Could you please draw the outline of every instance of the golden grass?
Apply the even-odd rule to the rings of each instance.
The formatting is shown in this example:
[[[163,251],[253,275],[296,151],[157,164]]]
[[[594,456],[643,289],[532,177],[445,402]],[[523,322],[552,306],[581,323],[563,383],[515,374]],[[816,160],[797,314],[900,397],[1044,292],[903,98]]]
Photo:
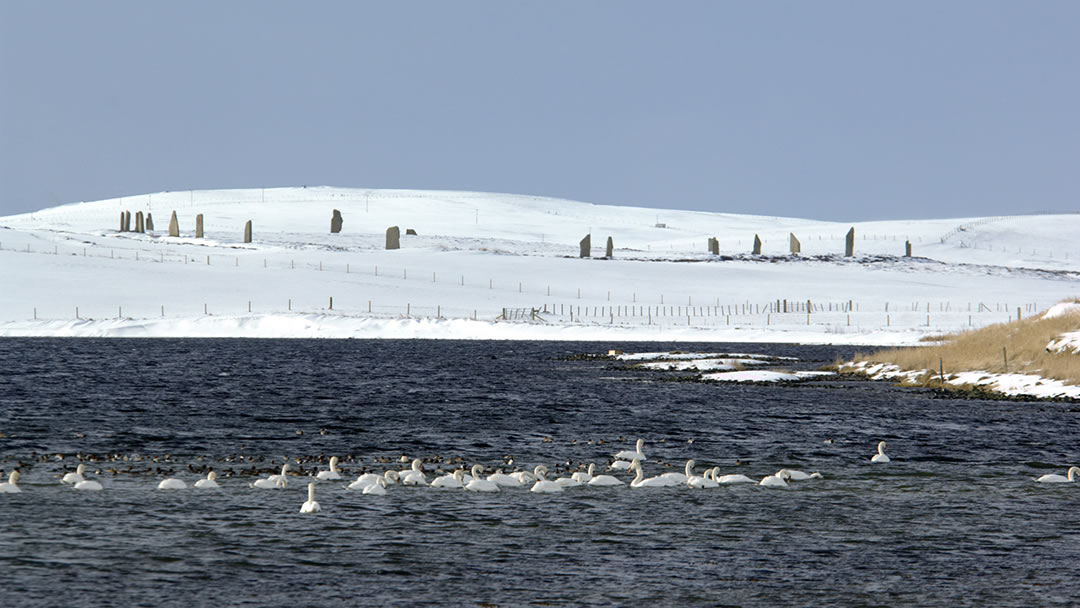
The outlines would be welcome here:
[[[853,360],[897,365],[903,370],[933,370],[922,378],[922,385],[936,383],[940,364],[946,375],[970,371],[985,371],[989,373],[1027,373],[1058,380],[1073,385],[1080,385],[1080,355],[1070,352],[1047,352],[1046,345],[1064,333],[1080,330],[1080,314],[1068,314],[1049,319],[1038,317],[989,326],[981,329],[938,337],[941,343],[936,345],[882,350],[868,354],[856,353]]]

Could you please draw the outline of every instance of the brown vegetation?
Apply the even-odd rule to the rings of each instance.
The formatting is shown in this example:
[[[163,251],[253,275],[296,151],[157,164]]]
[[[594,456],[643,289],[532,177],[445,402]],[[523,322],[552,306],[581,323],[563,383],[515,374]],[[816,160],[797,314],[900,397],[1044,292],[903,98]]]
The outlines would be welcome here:
[[[1048,319],[1040,317],[989,326],[981,329],[937,337],[939,343],[931,346],[889,349],[866,354],[856,353],[854,360],[897,365],[903,370],[931,370],[922,377],[922,384],[936,383],[941,365],[946,375],[969,371],[985,371],[989,373],[1027,373],[1058,380],[1073,385],[1080,385],[1080,355],[1070,351],[1048,352],[1046,346],[1065,332],[1080,331],[1080,314],[1066,314]]]

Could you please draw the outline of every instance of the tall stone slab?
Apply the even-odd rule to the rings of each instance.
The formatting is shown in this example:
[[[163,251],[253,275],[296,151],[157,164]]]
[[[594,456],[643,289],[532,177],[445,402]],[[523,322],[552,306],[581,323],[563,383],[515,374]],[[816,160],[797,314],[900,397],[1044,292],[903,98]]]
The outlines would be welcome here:
[[[392,250],[400,249],[400,228],[397,226],[390,226],[386,232],[386,250]]]
[[[343,219],[340,211],[334,208],[333,213],[331,220],[331,225],[330,230],[332,234],[340,233],[343,223]]]
[[[910,240],[909,240],[905,242],[905,257],[912,257],[912,246]]]
[[[252,220],[248,220],[245,224],[244,229],[244,233],[243,237],[244,239],[244,243],[252,243]]]
[[[719,243],[718,238],[714,237],[710,237],[709,242],[709,250],[712,255],[719,255]]]
[[[579,243],[580,248],[579,255],[580,258],[591,257],[591,235],[587,234]]]
[[[154,226],[152,218],[152,214],[148,211],[146,218],[146,231],[154,231]]]
[[[173,210],[170,219],[168,233],[170,237],[179,237],[179,227],[178,218],[175,210]]]
[[[137,211],[135,218],[135,227],[134,231],[139,233],[143,233],[145,232],[143,212]]]
[[[203,238],[204,234],[203,227],[204,227],[203,214],[199,214],[196,216],[195,233],[195,238]]]
[[[752,250],[753,255],[761,255],[762,242],[756,233],[754,239],[753,252]]]
[[[132,227],[132,215],[129,210],[124,212],[125,218],[124,231],[131,231]]]
[[[845,257],[853,257],[854,247],[854,242],[855,234],[854,227],[851,227],[846,236],[845,253]]]
[[[605,256],[609,259],[613,258],[613,239],[609,236],[606,241]]]
[[[801,251],[801,242],[797,239],[793,233],[789,233],[789,237],[790,251],[791,254],[799,254]]]
[[[120,226],[119,231],[122,232],[126,231],[125,220],[125,212],[122,211],[120,214]]]

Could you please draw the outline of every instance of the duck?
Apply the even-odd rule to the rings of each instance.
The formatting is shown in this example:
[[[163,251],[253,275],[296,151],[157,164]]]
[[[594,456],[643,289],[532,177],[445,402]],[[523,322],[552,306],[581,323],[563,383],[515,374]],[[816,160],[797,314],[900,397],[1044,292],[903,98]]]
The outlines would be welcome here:
[[[303,503],[300,509],[300,513],[316,513],[321,511],[321,506],[315,499],[315,483],[311,481],[308,485],[308,500]]]
[[[447,488],[462,489],[464,486],[463,480],[464,476],[464,471],[460,469],[456,469],[452,474],[448,474],[438,477],[431,482],[430,487],[435,488]]]
[[[615,458],[619,460],[632,461],[634,460],[643,461],[647,460],[642,450],[644,443],[643,439],[639,438],[636,442],[636,447],[634,451],[624,450],[615,454]]]
[[[419,459],[413,459],[410,469],[404,471],[398,474],[401,485],[414,486],[427,486],[428,484],[425,476],[423,472],[423,462]]]
[[[207,489],[218,488],[220,487],[216,480],[216,474],[214,471],[210,471],[205,479],[201,479],[195,482],[194,487],[200,489]]]
[[[773,475],[767,476],[760,481],[759,485],[767,487],[787,487],[789,476],[782,471]]]
[[[1035,480],[1036,482],[1045,483],[1060,483],[1075,482],[1078,475],[1080,475],[1080,467],[1072,466],[1067,471],[1067,476],[1052,474],[1043,475]]]
[[[871,462],[878,463],[886,463],[890,462],[890,458],[885,454],[885,450],[887,447],[887,443],[884,441],[880,441],[877,446],[878,452],[871,458]]]
[[[785,473],[790,480],[797,481],[822,478],[822,475],[818,472],[808,474],[802,471],[787,469],[782,469],[777,473]]]
[[[330,458],[329,465],[329,470],[325,471],[321,471],[317,473],[316,478],[320,480],[338,480],[343,479],[337,467],[338,461],[338,457],[334,456]]]
[[[168,478],[163,480],[158,484],[157,489],[162,490],[169,490],[186,489],[187,485],[183,480],[176,478]]]
[[[563,491],[563,487],[554,481],[549,481],[545,479],[547,468],[542,465],[535,468],[537,480],[529,491],[539,493],[555,493]]]
[[[76,471],[65,474],[61,480],[62,483],[69,484],[75,484],[85,480],[84,479],[85,465],[81,462],[77,467]]]
[[[74,484],[73,489],[81,491],[99,491],[103,490],[102,484],[95,480],[87,480],[85,479]]]
[[[20,493],[21,491],[17,484],[20,474],[18,470],[13,470],[9,475],[7,482],[0,483],[0,493]]]
[[[482,465],[477,464],[472,467],[472,480],[465,484],[464,489],[469,491],[478,492],[499,492],[501,487],[495,482],[481,477],[483,469]]]
[[[660,476],[648,478],[644,478],[643,470],[639,462],[636,458],[632,463],[631,470],[635,471],[635,478],[630,483],[630,488],[642,488],[669,487],[680,484],[669,478],[665,478]]]

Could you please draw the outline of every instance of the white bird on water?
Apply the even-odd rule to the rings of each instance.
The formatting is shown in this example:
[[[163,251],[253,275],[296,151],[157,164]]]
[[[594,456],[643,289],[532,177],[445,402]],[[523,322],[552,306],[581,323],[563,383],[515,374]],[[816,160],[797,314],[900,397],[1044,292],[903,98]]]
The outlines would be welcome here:
[[[635,471],[635,478],[630,483],[630,488],[672,487],[680,484],[672,479],[660,476],[648,478],[644,478],[643,470],[639,461],[635,459],[632,463],[631,470]]]
[[[0,483],[0,493],[20,493],[21,491],[17,484],[20,474],[18,470],[13,470],[10,474],[7,482]]]
[[[471,470],[473,479],[464,485],[466,490],[476,492],[500,492],[499,485],[495,482],[481,477],[483,470],[483,466],[479,464],[475,464]]]
[[[317,479],[322,480],[339,480],[343,478],[337,468],[338,460],[336,456],[330,458],[328,471],[320,471],[316,476]]]
[[[555,482],[546,480],[545,476],[547,472],[547,468],[541,465],[535,468],[538,479],[529,491],[539,493],[552,493],[563,492],[563,487]]]
[[[760,482],[759,485],[767,487],[787,487],[789,483],[787,483],[790,478],[785,471],[781,471],[776,474],[764,477]]]
[[[266,489],[287,488],[287,481],[284,477],[278,476],[272,476],[278,478],[272,482],[270,478],[259,479],[250,485],[251,488]]]
[[[450,474],[448,474],[438,477],[431,482],[430,487],[437,488],[447,488],[462,489],[464,486],[463,481],[464,475],[464,471],[459,469]]]
[[[163,480],[158,484],[157,489],[162,490],[169,490],[186,489],[187,485],[185,482],[177,478],[168,478]]]
[[[73,487],[75,490],[84,491],[99,491],[103,490],[103,486],[98,481],[92,480],[84,480],[75,484]]]
[[[84,480],[85,465],[81,463],[77,467],[76,471],[65,474],[61,480],[62,483],[69,484],[76,484]]]
[[[379,496],[386,495],[386,490],[387,482],[385,477],[379,477],[376,482],[363,488],[362,493],[364,495],[377,495]]]
[[[308,500],[304,502],[300,510],[301,513],[316,513],[320,511],[321,507],[315,499],[315,483],[311,481],[308,485]]]
[[[789,469],[782,469],[777,473],[785,473],[790,480],[796,481],[800,481],[812,479],[819,479],[823,477],[820,473],[816,472],[808,474],[802,471]]]
[[[636,442],[636,447],[634,451],[625,450],[618,452],[615,456],[616,459],[628,461],[638,460],[639,461],[645,461],[647,460],[642,450],[644,443],[643,439],[639,438]]]
[[[877,446],[878,452],[871,458],[871,462],[880,463],[886,463],[890,462],[890,458],[885,454],[885,450],[887,447],[887,443],[884,441],[880,441]]]
[[[427,486],[428,484],[425,476],[423,472],[423,462],[419,459],[414,459],[410,469],[402,472],[399,475],[400,484],[408,486]]]
[[[1067,471],[1067,476],[1052,474],[1043,475],[1035,480],[1036,482],[1045,483],[1060,483],[1075,482],[1080,472],[1080,467],[1072,466]]]
[[[210,471],[205,479],[202,479],[195,482],[194,487],[200,489],[207,489],[218,488],[220,487],[216,480],[216,474],[214,471]]]
[[[269,476],[268,479],[271,482],[275,482],[279,479],[286,480],[286,473],[290,470],[288,463],[282,465],[281,472],[280,474],[274,474]]]

